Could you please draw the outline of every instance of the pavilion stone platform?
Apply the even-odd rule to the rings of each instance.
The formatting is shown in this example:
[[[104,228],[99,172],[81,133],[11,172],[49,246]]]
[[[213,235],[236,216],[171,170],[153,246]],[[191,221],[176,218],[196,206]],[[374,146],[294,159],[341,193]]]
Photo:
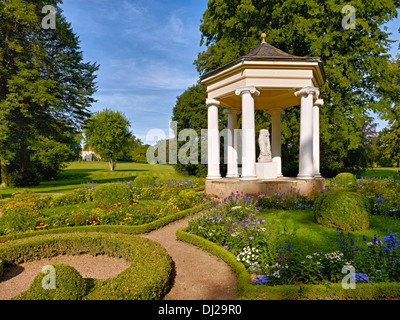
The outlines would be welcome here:
[[[319,98],[320,93],[319,88],[325,81],[325,74],[321,58],[313,57],[302,57],[291,55],[276,48],[265,42],[266,34],[262,34],[262,43],[246,55],[201,76],[200,80],[207,86],[208,97],[206,103],[208,110],[208,143],[207,147],[208,173],[205,184],[205,192],[210,195],[225,197],[233,193],[245,193],[271,195],[278,192],[296,192],[306,196],[313,191],[319,192],[324,189],[325,183],[320,173],[320,154],[319,109],[323,104],[323,100]],[[283,177],[281,157],[281,118],[285,108],[300,107],[299,168],[298,177],[291,178]],[[226,178],[220,175],[220,138],[218,113],[222,106],[228,117],[228,122],[225,161],[227,168]],[[255,110],[267,110],[271,117],[270,129],[268,124],[259,132],[255,133]],[[256,135],[259,134],[260,154],[258,162],[256,156]],[[241,128],[238,129],[237,114],[241,114]],[[266,138],[269,150],[265,151]],[[262,148],[264,155],[260,157]],[[238,167],[241,163],[240,175]]]
[[[240,180],[240,178],[223,178],[216,180],[206,180],[205,185],[205,190],[206,194],[219,197],[220,198],[225,198],[232,194],[251,194],[271,196],[277,193],[296,193],[307,196],[314,191],[319,192],[325,189],[325,179],[321,178],[302,180],[297,178],[281,177],[281,178],[261,180],[263,179],[248,181],[244,180]]]

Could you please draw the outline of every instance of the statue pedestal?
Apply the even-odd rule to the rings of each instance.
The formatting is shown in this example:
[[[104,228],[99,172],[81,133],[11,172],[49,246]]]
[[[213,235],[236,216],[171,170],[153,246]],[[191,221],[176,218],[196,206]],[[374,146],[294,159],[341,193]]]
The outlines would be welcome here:
[[[262,163],[258,162],[257,164],[256,162],[256,174],[259,180],[260,179],[276,179],[278,176],[278,164],[275,162],[268,162]]]

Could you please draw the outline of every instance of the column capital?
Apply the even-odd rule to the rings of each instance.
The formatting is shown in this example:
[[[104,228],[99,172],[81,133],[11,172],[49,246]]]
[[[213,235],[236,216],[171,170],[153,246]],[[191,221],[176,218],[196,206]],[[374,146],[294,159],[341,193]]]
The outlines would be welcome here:
[[[206,106],[218,106],[220,105],[220,101],[219,101],[215,99],[206,99]]]
[[[324,103],[323,99],[318,99],[314,102],[314,106],[318,106],[319,107],[324,105]]]
[[[225,109],[224,109],[223,113],[226,114],[236,114],[240,112],[240,108],[227,108]]]
[[[260,93],[256,88],[255,86],[244,86],[246,87],[241,87],[237,89],[236,88],[235,94],[237,95],[241,95],[245,93],[249,93],[257,95],[257,96],[261,94]]]
[[[309,87],[305,87],[298,91],[294,93],[296,97],[300,95],[303,96],[312,94],[314,96],[318,99],[320,93],[319,89],[314,87],[308,86]]]
[[[268,109],[268,113],[272,115],[275,114],[281,115],[284,114],[284,110],[281,108],[270,108],[272,109]]]

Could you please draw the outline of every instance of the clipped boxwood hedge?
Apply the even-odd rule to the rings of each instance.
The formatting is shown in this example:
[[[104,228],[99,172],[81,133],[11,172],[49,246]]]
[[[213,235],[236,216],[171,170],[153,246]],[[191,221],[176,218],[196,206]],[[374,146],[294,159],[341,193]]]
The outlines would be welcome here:
[[[95,190],[93,196],[93,202],[96,207],[104,209],[108,209],[112,207],[117,203],[123,203],[128,204],[132,202],[132,195],[130,190],[128,186],[124,183],[106,183],[98,186]]]
[[[7,266],[65,254],[72,255],[84,254],[99,255],[107,255],[111,257],[123,258],[132,264],[116,277],[103,280],[92,279],[88,294],[83,298],[87,300],[153,300],[162,299],[171,286],[172,261],[165,248],[156,242],[145,238],[120,234],[86,233],[82,234],[73,233],[69,234],[45,235],[21,239],[0,244],[0,256]]]
[[[343,230],[352,230],[354,231],[366,229],[370,226],[370,219],[371,207],[368,199],[364,195],[349,191],[338,190],[340,191],[331,191],[320,194],[314,201],[314,217],[316,222],[324,226],[334,228],[340,227]]]
[[[46,281],[47,274],[41,272],[36,275],[29,289],[13,299],[16,300],[81,300],[86,296],[88,287],[85,280],[75,268],[66,264],[53,264],[49,266],[54,267],[54,273],[56,277],[55,288],[51,288],[50,283],[48,288],[43,288],[43,280]]]
[[[370,283],[356,284],[356,289],[343,289],[341,283],[318,285],[313,285],[309,284],[303,285],[280,285],[276,286],[258,285],[252,285],[250,279],[249,275],[244,265],[238,261],[233,254],[222,247],[216,244],[196,235],[187,233],[187,226],[176,231],[176,235],[178,239],[202,248],[226,262],[237,276],[237,293],[239,299],[249,299],[253,300],[257,299],[268,300],[343,300],[347,299],[352,300],[365,300],[400,299],[400,283]]]
[[[343,172],[336,175],[335,180],[337,184],[344,187],[348,186],[351,187],[357,185],[357,179],[355,175],[351,173],[347,172]]]

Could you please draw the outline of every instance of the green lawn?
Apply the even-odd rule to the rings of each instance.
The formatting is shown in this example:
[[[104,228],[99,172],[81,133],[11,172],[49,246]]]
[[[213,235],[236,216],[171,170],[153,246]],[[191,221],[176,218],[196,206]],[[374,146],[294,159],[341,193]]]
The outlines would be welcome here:
[[[372,168],[366,171],[362,174],[360,175],[363,177],[371,177],[384,178],[391,177],[395,175],[399,172],[400,168],[400,167],[378,167],[376,168]]]
[[[0,189],[0,196],[6,198],[18,191],[24,189],[29,189],[38,193],[48,193],[52,194],[63,193],[79,188],[82,183],[90,182],[105,183],[120,180],[132,180],[139,175],[148,175],[167,180],[183,178],[175,172],[173,166],[167,165],[153,165],[141,163],[122,162],[118,162],[114,172],[109,171],[108,163],[104,162],[71,162],[67,168],[61,172],[57,180],[41,182],[39,186],[28,188],[6,188]]]
[[[266,225],[276,228],[286,228],[287,232],[294,232],[294,237],[292,245],[301,248],[308,248],[312,249],[316,247],[328,250],[334,248],[337,232],[335,228],[327,228],[314,222],[313,210],[265,210],[259,217],[266,220]],[[363,234],[368,242],[371,242],[375,234],[379,236],[383,240],[384,236],[388,235],[388,230],[395,232],[400,232],[400,219],[388,216],[371,216],[371,223],[369,229],[355,232],[350,232],[355,244],[361,245]]]

